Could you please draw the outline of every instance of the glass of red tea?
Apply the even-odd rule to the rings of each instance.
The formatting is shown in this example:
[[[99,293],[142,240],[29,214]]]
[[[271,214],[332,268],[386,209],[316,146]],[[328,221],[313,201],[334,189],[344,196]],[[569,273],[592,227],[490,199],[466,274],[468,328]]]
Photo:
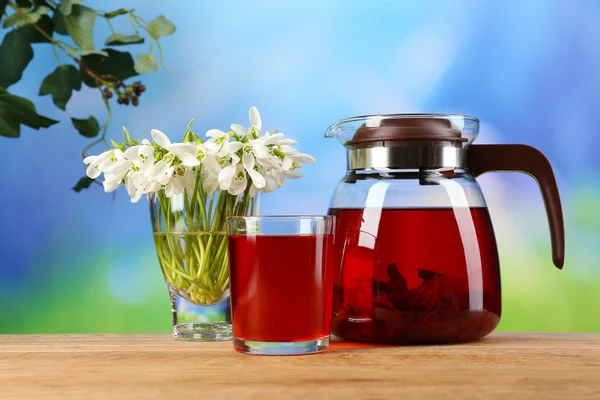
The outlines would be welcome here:
[[[334,216],[265,216],[261,217],[230,217],[227,222],[234,349],[245,354],[273,355],[295,355],[316,353],[329,349],[332,308],[333,268],[333,244]]]

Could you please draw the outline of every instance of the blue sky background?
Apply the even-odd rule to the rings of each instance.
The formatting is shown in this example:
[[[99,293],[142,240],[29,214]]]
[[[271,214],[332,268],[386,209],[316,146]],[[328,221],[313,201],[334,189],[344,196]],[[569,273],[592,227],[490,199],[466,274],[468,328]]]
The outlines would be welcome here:
[[[600,293],[600,177],[598,100],[600,93],[600,3],[595,1],[393,1],[264,1],[180,2],[89,0],[84,3],[108,11],[122,7],[132,8],[147,20],[163,13],[178,26],[175,35],[162,40],[166,67],[175,73],[154,73],[141,78],[148,88],[138,108],[113,106],[114,116],[110,137],[120,141],[122,124],[137,138],[149,137],[150,129],[157,127],[173,137],[180,137],[192,116],[198,133],[211,128],[225,129],[233,122],[246,124],[248,107],[258,106],[266,129],[278,128],[300,142],[300,149],[317,157],[317,164],[304,167],[305,179],[290,181],[278,191],[262,197],[263,214],[325,213],[332,191],[345,170],[345,149],[335,141],[322,139],[327,126],[343,117],[375,113],[433,112],[470,114],[481,119],[482,127],[478,143],[525,143],[541,149],[553,164],[563,200],[567,235],[567,259],[564,271],[553,270],[545,212],[537,186],[531,178],[518,174],[489,174],[480,179],[495,226],[502,263],[504,314],[500,330],[600,330]],[[52,105],[50,96],[36,97],[42,79],[57,63],[48,45],[37,44],[34,59],[11,92],[34,99],[40,113],[64,122],[39,132],[23,127],[21,139],[0,138],[0,183],[5,192],[0,201],[0,332],[76,332],[165,331],[169,330],[168,300],[154,251],[147,204],[130,204],[124,191],[113,198],[97,187],[79,194],[69,190],[83,173],[80,151],[89,141],[74,131],[67,117],[86,118],[92,113],[102,122],[107,118],[97,91],[87,88],[75,93],[64,113]],[[98,47],[109,34],[108,27],[98,19],[94,37]],[[129,47],[133,53],[147,53],[147,44]],[[129,33],[127,21],[116,22],[117,31]]]

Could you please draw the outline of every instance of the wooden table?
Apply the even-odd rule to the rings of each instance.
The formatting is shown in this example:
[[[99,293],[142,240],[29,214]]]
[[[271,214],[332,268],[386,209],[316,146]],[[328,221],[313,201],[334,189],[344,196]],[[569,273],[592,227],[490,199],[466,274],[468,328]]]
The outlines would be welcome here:
[[[517,334],[497,333],[479,342],[461,345],[410,347],[395,347],[334,343],[329,352],[316,355],[288,357],[247,356],[233,352],[231,343],[191,343],[175,341],[167,334],[115,335],[0,335],[0,398],[52,398],[58,399],[71,398],[126,399],[139,398],[206,399],[230,398],[279,399],[291,398],[348,399],[360,398],[377,399],[420,399],[437,398],[509,399],[550,398],[563,399],[600,398],[600,334]]]

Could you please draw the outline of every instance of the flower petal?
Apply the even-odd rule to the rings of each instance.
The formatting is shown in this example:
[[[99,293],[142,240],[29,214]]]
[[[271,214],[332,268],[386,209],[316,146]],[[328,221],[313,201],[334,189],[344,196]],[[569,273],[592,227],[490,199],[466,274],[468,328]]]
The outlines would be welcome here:
[[[210,175],[216,177],[218,176],[222,169],[220,165],[214,156],[207,156],[204,160],[202,164],[203,169]]]
[[[169,151],[178,157],[183,165],[189,167],[193,167],[199,165],[200,161],[196,157],[196,152],[197,146],[192,143],[175,143],[169,146]]]
[[[112,180],[105,180],[103,183],[104,188],[105,192],[112,192],[118,188],[121,184],[120,181]]]
[[[236,196],[242,194],[245,190],[247,186],[248,182],[246,178],[245,177],[242,179],[233,179],[231,185],[228,190],[229,193]]]
[[[93,163],[95,159],[96,160],[98,156],[96,156],[92,155],[94,156],[89,156],[85,158],[84,157],[83,163],[87,165]]]
[[[284,136],[285,135],[281,133],[277,133],[272,135],[271,135],[267,138],[265,138],[265,144],[268,145],[273,144],[277,144]]]
[[[143,194],[141,191],[136,191],[135,195],[131,198],[131,203],[137,203],[139,201]]]
[[[285,171],[287,171],[291,169],[293,165],[293,160],[289,157],[285,157],[282,162],[282,169]]]
[[[150,145],[141,145],[139,149],[138,154],[141,156],[154,158],[154,148]]]
[[[259,139],[255,139],[250,142],[250,143],[252,147],[254,154],[257,158],[266,158],[269,154],[263,140]]]
[[[284,185],[285,179],[286,178],[284,174],[284,172],[276,172],[275,174],[274,172],[274,177],[276,180],[278,186],[280,187]]]
[[[265,185],[265,179],[259,171],[254,170],[255,162],[254,156],[250,154],[244,153],[242,158],[243,164],[254,185],[258,188],[263,188]]]
[[[153,129],[151,131],[151,135],[153,139],[159,146],[164,148],[168,147],[171,143],[169,139],[166,134],[159,130]]]
[[[128,159],[129,160],[137,160],[139,159],[139,155],[140,147],[143,147],[141,146],[132,146],[125,150],[124,154],[124,158]]]
[[[203,144],[205,149],[209,152],[216,153],[219,151],[219,145],[216,144],[216,143],[209,141],[208,141]]]
[[[255,106],[252,106],[249,111],[249,116],[250,124],[255,127],[260,131],[262,127],[262,122],[260,114],[258,110]]]
[[[295,169],[295,170],[290,171],[286,171],[282,174],[284,174],[286,178],[295,179],[302,178],[303,176],[303,175],[299,170]]]
[[[93,163],[89,165],[86,170],[86,174],[89,178],[94,179],[95,179],[100,176],[101,172],[97,167],[98,166],[94,163]]]
[[[253,169],[255,165],[255,159],[253,155],[252,154],[244,153],[243,152],[242,160],[244,167],[247,171],[249,171]]]
[[[258,171],[254,170],[249,170],[247,171],[254,185],[259,189],[265,187],[266,183],[265,179]]]
[[[162,175],[158,176],[156,180],[162,185],[167,185],[172,180],[174,167],[170,166],[169,166],[166,172]]]
[[[232,131],[234,131],[235,134],[243,138],[244,137],[247,135],[247,129],[242,126],[238,124],[233,124],[230,126]]]
[[[125,186],[127,191],[129,195],[132,199],[136,196],[137,191],[132,178],[127,178],[126,181]]]
[[[219,186],[219,183],[217,179],[209,176],[205,179],[203,183],[203,187],[204,191],[208,194],[210,194],[214,193]]]
[[[133,163],[132,161],[128,160],[124,160],[116,163],[112,165],[105,171],[105,175],[116,175],[120,176],[120,180],[121,179],[126,175],[130,168]]]
[[[232,142],[228,142],[226,145],[227,151],[229,153],[235,153],[241,149],[244,145],[243,143],[236,141]]]
[[[224,168],[220,171],[220,172],[218,176],[218,180],[220,188],[223,190],[228,190],[232,184],[232,181],[236,172],[236,167],[234,166],[229,166]]]
[[[316,161],[316,159],[312,156],[308,154],[304,153],[297,153],[299,154],[295,154],[288,156],[291,158],[295,161],[298,162],[305,164],[309,164],[317,162]]]
[[[267,176],[265,179],[266,183],[264,188],[262,188],[263,193],[268,193],[272,192],[278,188],[279,186],[275,178],[271,176]]]
[[[225,135],[226,135],[226,133],[218,129],[211,129],[206,132],[206,136],[208,137],[215,138],[219,138]]]
[[[278,145],[292,145],[297,144],[299,143],[295,140],[289,138],[286,138],[279,140]]]
[[[280,145],[279,149],[284,153],[289,155],[290,154],[298,154],[299,152],[298,150],[289,145]]]
[[[148,193],[155,192],[161,189],[161,186],[159,182],[155,181],[151,182],[148,182],[144,190],[144,193]]]
[[[166,197],[171,197],[174,193],[174,186],[173,182],[168,182],[165,187],[164,190]]]

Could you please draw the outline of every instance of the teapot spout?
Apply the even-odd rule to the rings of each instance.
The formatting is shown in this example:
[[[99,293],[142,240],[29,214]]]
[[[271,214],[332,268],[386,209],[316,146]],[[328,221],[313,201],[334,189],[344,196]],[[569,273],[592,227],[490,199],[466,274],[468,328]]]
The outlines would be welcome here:
[[[324,137],[327,138],[339,138],[340,129],[339,128],[339,122],[336,122],[328,127],[325,133]]]
[[[357,128],[356,124],[349,123],[349,119],[345,119],[337,122],[328,127],[325,133],[324,138],[333,138],[337,139],[344,145],[350,140],[351,140],[355,133]]]

